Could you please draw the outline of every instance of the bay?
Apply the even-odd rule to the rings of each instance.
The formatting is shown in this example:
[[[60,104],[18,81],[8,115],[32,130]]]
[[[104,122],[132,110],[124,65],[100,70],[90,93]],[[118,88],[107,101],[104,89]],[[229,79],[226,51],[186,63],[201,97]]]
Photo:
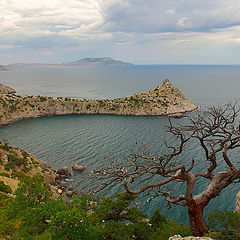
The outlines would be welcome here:
[[[0,140],[7,139],[11,145],[24,149],[35,155],[40,159],[47,161],[55,168],[65,165],[70,166],[76,163],[86,166],[87,170],[82,174],[74,173],[70,183],[81,192],[94,186],[96,182],[88,178],[87,174],[94,169],[110,163],[109,158],[115,158],[122,160],[138,142],[146,143],[156,152],[162,152],[162,141],[169,136],[165,134],[165,127],[168,123],[167,118],[157,117],[143,117],[100,115],[73,115],[69,116],[54,116],[23,120],[0,129]],[[67,68],[23,69],[18,69],[0,73],[0,82],[16,89],[18,94],[76,97],[96,99],[121,97],[149,90],[162,83],[165,78],[169,79],[172,84],[180,89],[184,94],[201,107],[221,104],[231,100],[233,101],[239,98],[240,82],[240,66],[195,66],[177,65],[165,66],[138,66],[103,68],[77,68],[71,67]],[[171,219],[187,222],[187,210],[178,206],[173,206],[170,210],[161,199],[142,195],[139,199],[142,209],[151,215],[157,207]],[[239,186],[236,184],[225,189],[221,195],[210,202],[206,210],[206,214],[213,208],[234,209],[234,199]],[[204,168],[201,151],[194,141],[181,158],[190,162],[193,158],[197,163],[197,169]],[[117,184],[105,190],[102,194],[112,194],[122,189],[122,184]],[[206,182],[201,182],[195,190],[196,192],[204,188]],[[179,191],[184,190],[184,185],[179,184],[173,187]],[[238,153],[232,156],[235,162],[238,160]]]

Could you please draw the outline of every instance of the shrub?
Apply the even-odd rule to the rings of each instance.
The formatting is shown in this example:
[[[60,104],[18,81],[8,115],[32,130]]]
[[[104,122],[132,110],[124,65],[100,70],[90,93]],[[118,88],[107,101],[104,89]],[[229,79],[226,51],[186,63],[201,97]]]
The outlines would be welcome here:
[[[160,214],[158,209],[156,209],[149,221],[149,225],[150,223],[153,229],[162,228],[164,223],[165,225],[167,222],[167,221],[166,217],[162,214]]]
[[[191,229],[189,225],[180,224],[169,220],[168,219],[167,223],[163,223],[161,227],[156,229],[151,235],[149,239],[152,240],[164,240],[169,239],[169,237],[180,234],[183,238],[184,237],[192,235]]]
[[[7,185],[2,181],[0,181],[0,191],[4,193],[10,193],[11,195],[12,191],[11,187]]]
[[[221,211],[219,209],[215,209],[208,215],[209,223],[210,228],[214,231],[225,230],[233,230],[240,231],[240,214],[230,211],[227,210]]]
[[[0,176],[2,176],[10,178],[10,175],[7,173],[0,173]]]
[[[8,161],[11,165],[22,166],[27,166],[28,164],[28,160],[24,158],[21,158],[14,154],[11,153],[7,155],[8,157]]]

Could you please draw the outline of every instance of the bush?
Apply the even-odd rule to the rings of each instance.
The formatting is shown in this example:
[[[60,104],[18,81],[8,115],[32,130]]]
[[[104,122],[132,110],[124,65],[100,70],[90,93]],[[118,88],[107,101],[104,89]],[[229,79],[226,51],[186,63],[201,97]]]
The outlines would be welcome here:
[[[162,228],[164,223],[165,225],[167,222],[167,221],[166,217],[162,214],[160,214],[158,209],[156,209],[154,213],[150,219],[149,221],[149,225],[150,223],[153,229]]]
[[[221,211],[219,209],[215,209],[208,215],[209,223],[210,228],[214,231],[225,230],[233,230],[240,231],[240,214],[230,211],[227,210]]]
[[[11,165],[15,165],[20,167],[21,166],[26,166],[28,165],[28,161],[27,159],[18,157],[16,154],[11,153],[7,155],[8,157],[8,161]]]
[[[214,209],[208,216],[209,221],[209,225],[212,231],[216,231],[215,232],[211,232],[205,235],[207,236],[221,240],[233,240],[240,239],[240,214],[230,211],[226,210],[222,211],[218,209]]]
[[[170,220],[167,220],[167,223],[163,223],[161,227],[156,229],[151,235],[149,239],[152,240],[164,240],[169,239],[169,237],[180,234],[182,237],[191,236],[192,234],[191,229],[189,225],[179,224]]]
[[[11,187],[7,185],[2,181],[0,181],[0,191],[4,193],[10,193],[11,195],[12,191]]]

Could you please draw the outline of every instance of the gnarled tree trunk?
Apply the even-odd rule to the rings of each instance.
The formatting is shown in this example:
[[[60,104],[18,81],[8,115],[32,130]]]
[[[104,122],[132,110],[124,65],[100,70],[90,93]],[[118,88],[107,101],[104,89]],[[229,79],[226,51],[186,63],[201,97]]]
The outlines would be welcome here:
[[[192,231],[193,236],[202,236],[209,231],[209,228],[207,224],[204,219],[203,214],[204,207],[208,204],[204,203],[197,204],[195,200],[193,199],[187,201],[188,211],[189,220]]]

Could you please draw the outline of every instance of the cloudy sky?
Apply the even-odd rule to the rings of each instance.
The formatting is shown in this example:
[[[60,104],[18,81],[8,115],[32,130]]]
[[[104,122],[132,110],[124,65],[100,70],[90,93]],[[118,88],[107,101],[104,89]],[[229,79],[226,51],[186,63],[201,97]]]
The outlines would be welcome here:
[[[240,0],[234,0],[0,0],[0,64],[4,64],[20,62],[42,62],[57,63],[77,60],[86,57],[100,57],[107,56],[137,64],[240,64]]]

